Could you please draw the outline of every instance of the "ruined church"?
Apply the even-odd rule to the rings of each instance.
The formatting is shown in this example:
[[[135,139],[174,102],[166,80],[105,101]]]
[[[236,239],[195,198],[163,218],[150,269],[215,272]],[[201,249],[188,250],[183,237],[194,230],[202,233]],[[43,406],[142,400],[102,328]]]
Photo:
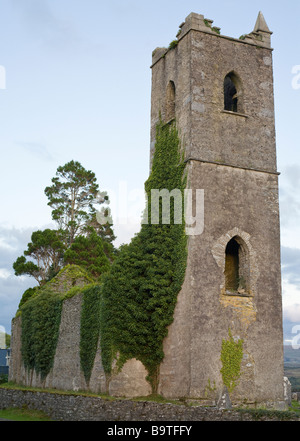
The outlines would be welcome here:
[[[158,393],[168,398],[189,398],[212,404],[224,386],[224,378],[231,378],[227,384],[232,402],[245,404],[262,403],[279,407],[284,402],[282,310],[278,181],[276,154],[271,33],[261,12],[252,31],[237,38],[222,35],[220,28],[213,26],[213,21],[192,12],[180,26],[176,39],[166,48],[156,48],[152,55],[151,135],[150,162],[155,150],[155,130],[160,116],[166,124],[176,123],[184,150],[188,188],[193,190],[202,189],[204,197],[204,221],[202,234],[190,234],[188,238],[188,253],[185,279],[177,299],[173,321],[164,342],[164,357],[159,370]],[[88,389],[95,392],[127,397],[149,395],[152,389],[146,379],[147,373],[141,361],[134,359],[128,360],[120,371],[107,380],[98,350],[88,386],[80,368],[79,351],[80,315],[82,298],[78,295],[64,301],[62,311],[59,336],[52,370],[44,382],[33,371],[29,374],[23,366],[21,351],[21,316],[14,319],[10,379],[22,384],[71,390]],[[233,364],[236,356],[238,369]]]

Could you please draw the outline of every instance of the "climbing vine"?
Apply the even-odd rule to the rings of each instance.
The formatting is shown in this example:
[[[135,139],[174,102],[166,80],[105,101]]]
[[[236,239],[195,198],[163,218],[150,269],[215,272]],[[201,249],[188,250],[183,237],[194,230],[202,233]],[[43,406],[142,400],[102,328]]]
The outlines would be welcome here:
[[[92,313],[93,309],[88,306],[91,301],[88,296],[95,298],[97,289],[93,284],[93,280],[89,277],[85,271],[78,266],[74,265],[68,265],[59,272],[57,276],[43,286],[24,293],[21,301],[19,307],[18,315],[21,315],[21,324],[22,328],[21,339],[21,349],[22,357],[25,368],[29,371],[34,370],[44,381],[53,366],[57,343],[59,335],[59,331],[63,301],[83,292],[84,296],[83,306],[82,343],[81,347],[85,349],[87,345],[86,339],[90,337],[91,350],[94,354],[94,337],[95,319]],[[87,308],[91,314],[90,323],[91,329],[87,334],[83,331],[87,328],[86,322],[87,322],[86,314]],[[86,363],[83,367],[84,374],[88,375],[88,369],[85,365],[90,363],[88,356]],[[77,282],[81,282],[82,286],[76,286]],[[99,309],[97,313],[99,317]]]
[[[63,301],[77,294],[83,295],[80,328],[80,355],[81,367],[87,383],[89,383],[100,334],[102,363],[106,374],[111,374],[113,367],[118,370],[128,359],[135,358],[141,361],[148,371],[148,380],[152,387],[153,392],[157,392],[159,366],[164,357],[163,348],[163,341],[168,332],[168,326],[172,323],[177,297],[184,280],[187,256],[187,241],[182,206],[182,222],[177,224],[178,216],[177,210],[175,224],[175,202],[170,201],[170,223],[164,224],[162,217],[162,202],[160,198],[159,223],[151,223],[151,204],[152,190],[179,190],[183,201],[186,183],[184,172],[185,166],[181,152],[178,134],[175,124],[164,125],[161,120],[157,127],[156,142],[151,174],[145,184],[148,202],[143,216],[150,221],[143,223],[140,232],[133,239],[130,244],[122,246],[110,272],[104,276],[102,287],[95,284],[93,279],[81,268],[75,265],[68,265],[53,279],[37,290],[26,293],[21,303],[19,312],[22,317],[22,356],[25,367],[30,371],[35,370],[44,380],[52,368],[58,339]]]
[[[127,359],[135,358],[141,361],[148,371],[148,380],[152,387],[153,393],[157,391],[159,366],[164,357],[163,348],[163,341],[168,332],[168,326],[172,323],[174,310],[179,292],[183,282],[185,273],[187,253],[185,229],[184,221],[180,224],[174,224],[174,203],[170,208],[170,224],[163,224],[161,214],[158,224],[151,224],[151,189],[166,189],[170,191],[178,189],[183,193],[186,183],[184,176],[184,164],[180,149],[180,144],[177,130],[175,125],[164,125],[161,120],[157,127],[156,142],[151,174],[145,184],[148,204],[145,210],[145,216],[150,221],[143,224],[140,231],[129,244],[122,247],[118,257],[112,266],[110,274],[105,278],[102,289],[101,320],[101,345],[102,361],[106,374],[112,374],[113,359],[118,358],[117,367],[121,367]]]
[[[22,306],[22,335],[21,339],[22,347],[22,356],[25,368],[29,370],[35,369],[36,373],[40,375],[42,380],[46,378],[52,367],[58,338],[63,296],[57,293],[54,293],[48,289],[43,289],[34,297],[28,299],[26,303]]]
[[[243,341],[244,340],[240,339],[236,342],[233,337],[230,328],[229,331],[229,339],[222,341],[221,355],[221,359],[222,365],[221,372],[224,385],[226,386],[229,392],[232,392],[237,385],[239,377],[240,377],[241,363],[243,356]]]
[[[83,296],[81,313],[80,332],[80,357],[81,367],[88,385],[90,378],[98,345],[100,326],[100,304],[101,288],[98,284],[93,286],[89,287],[83,291]]]

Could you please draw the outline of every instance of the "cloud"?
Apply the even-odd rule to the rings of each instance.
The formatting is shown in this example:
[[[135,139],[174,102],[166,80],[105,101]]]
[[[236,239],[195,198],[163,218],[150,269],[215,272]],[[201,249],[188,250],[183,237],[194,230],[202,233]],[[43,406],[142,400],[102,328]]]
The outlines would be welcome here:
[[[285,178],[292,188],[299,188],[300,186],[300,166],[296,164],[292,164],[285,167],[284,172]]]
[[[295,324],[300,324],[300,249],[282,246],[281,250],[282,262],[282,273],[283,319],[285,337],[286,343],[289,338],[292,338],[292,329]]]
[[[0,279],[6,279],[10,277],[11,273],[5,268],[0,268]]]
[[[15,142],[15,144],[21,147],[27,151],[28,152],[40,158],[41,159],[48,161],[53,161],[54,159],[52,155],[49,152],[47,148],[43,143],[31,142]]]
[[[300,219],[300,195],[300,174],[300,166],[296,165],[289,165],[284,168],[281,179],[280,184],[279,192],[280,196],[280,204],[281,226],[285,228],[293,226],[298,226]]]
[[[18,229],[13,227],[11,228],[1,225],[0,226],[0,268],[7,266],[3,264],[8,260],[10,260],[21,253],[22,254],[27,245],[30,241],[31,235],[35,228]]]
[[[36,229],[32,228],[22,229],[10,228],[0,226],[0,278],[2,285],[6,283],[6,286],[10,286],[12,280],[21,280],[21,277],[16,278],[14,275],[13,264],[16,259],[21,255],[27,247],[27,245],[30,241],[32,232]],[[0,286],[0,299],[6,296],[5,292]]]
[[[36,284],[34,280],[28,277],[17,277],[12,274],[6,279],[0,278],[0,325],[4,327],[7,333],[11,333],[11,321],[15,315],[17,311],[19,303],[21,299],[22,295],[27,288],[35,286]]]
[[[30,34],[36,39],[37,38],[45,45],[54,47],[57,50],[72,46],[78,39],[78,35],[72,24],[56,16],[51,9],[50,2],[46,0],[11,0],[13,6],[20,14],[22,23]]]
[[[295,323],[299,323],[300,325],[300,303],[296,303],[292,305],[287,305],[284,309],[284,318],[290,322]]]
[[[36,284],[35,280],[29,277],[23,276],[19,277],[15,276],[12,266],[17,257],[23,254],[24,250],[26,249],[32,233],[36,228],[19,229],[6,227],[0,225],[0,325],[5,327],[6,331],[10,334],[11,321],[16,312],[23,293],[27,288],[35,286]]]
[[[283,277],[288,283],[296,285],[300,287],[300,249],[296,248],[292,248],[283,246],[281,247],[282,269],[282,273]]]

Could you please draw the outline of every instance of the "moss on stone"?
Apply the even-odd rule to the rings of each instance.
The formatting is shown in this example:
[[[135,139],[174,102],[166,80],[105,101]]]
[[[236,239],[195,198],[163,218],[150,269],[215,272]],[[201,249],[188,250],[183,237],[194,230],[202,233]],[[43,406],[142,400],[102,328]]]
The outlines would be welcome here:
[[[240,377],[241,363],[243,356],[243,340],[241,339],[235,341],[231,333],[231,331],[229,328],[229,337],[227,340],[223,339],[222,343],[221,354],[221,358],[222,366],[221,371],[223,383],[228,389],[229,393],[233,391],[237,385]]]

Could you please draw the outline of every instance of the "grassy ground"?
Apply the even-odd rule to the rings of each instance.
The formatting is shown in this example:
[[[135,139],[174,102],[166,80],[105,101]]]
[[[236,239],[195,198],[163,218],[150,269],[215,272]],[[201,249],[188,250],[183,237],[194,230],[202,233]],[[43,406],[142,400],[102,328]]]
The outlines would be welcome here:
[[[121,397],[115,397],[108,395],[102,394],[98,394],[87,391],[62,390],[46,388],[39,388],[27,386],[20,385],[13,382],[0,383],[0,387],[17,390],[22,390],[38,392],[46,392],[58,394],[63,395],[77,395],[89,397],[99,397],[105,400],[112,401],[121,400],[125,400],[129,398]],[[158,394],[153,394],[151,395],[138,397],[129,399],[132,401],[151,401],[158,402],[166,404],[166,403],[179,404],[185,404],[180,400],[175,400],[167,399]]]
[[[41,411],[29,409],[25,407],[23,408],[12,408],[1,410],[0,411],[0,419],[8,420],[13,421],[51,421],[51,419]]]

